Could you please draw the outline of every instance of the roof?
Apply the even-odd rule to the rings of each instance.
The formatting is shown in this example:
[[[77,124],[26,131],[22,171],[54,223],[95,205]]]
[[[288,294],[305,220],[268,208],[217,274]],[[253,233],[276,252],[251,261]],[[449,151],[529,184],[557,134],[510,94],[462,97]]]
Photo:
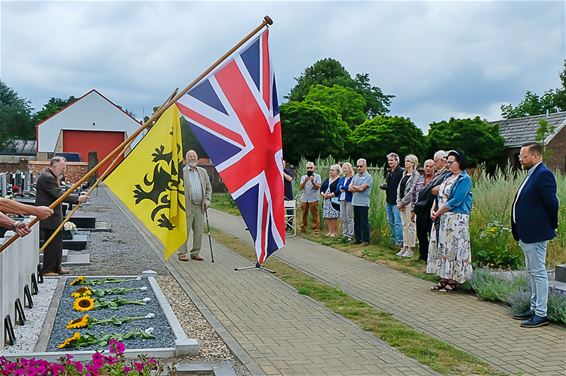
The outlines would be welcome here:
[[[489,122],[490,125],[499,125],[499,130],[501,135],[505,140],[505,147],[519,147],[528,142],[535,142],[535,134],[539,126],[538,122],[542,119],[546,119],[551,126],[555,126],[555,131],[545,139],[544,143],[546,144],[551,141],[554,136],[566,125],[566,111],[563,112],[551,113],[547,115],[537,115]]]
[[[78,98],[73,102],[62,108],[60,110],[41,121],[35,126],[38,127],[49,120],[53,117],[60,113],[64,111],[68,108],[79,102],[81,100],[89,95],[94,92],[122,112],[135,121],[139,123],[140,122],[131,115],[122,109],[122,108],[111,101],[97,90],[96,89],[92,89],[86,93],[82,96]]]
[[[36,149],[35,140],[11,140],[6,143],[8,144],[6,150],[0,151],[0,154],[7,155],[36,155]]]

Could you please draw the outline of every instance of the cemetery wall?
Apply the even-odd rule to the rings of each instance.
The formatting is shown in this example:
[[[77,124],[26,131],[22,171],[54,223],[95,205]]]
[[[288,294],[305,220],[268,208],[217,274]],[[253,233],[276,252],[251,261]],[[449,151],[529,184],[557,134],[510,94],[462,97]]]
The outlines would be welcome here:
[[[81,179],[88,171],[88,162],[67,162],[66,172],[64,174],[66,182],[74,183]],[[34,181],[41,172],[45,168],[49,166],[49,161],[29,161],[28,166],[33,175]]]

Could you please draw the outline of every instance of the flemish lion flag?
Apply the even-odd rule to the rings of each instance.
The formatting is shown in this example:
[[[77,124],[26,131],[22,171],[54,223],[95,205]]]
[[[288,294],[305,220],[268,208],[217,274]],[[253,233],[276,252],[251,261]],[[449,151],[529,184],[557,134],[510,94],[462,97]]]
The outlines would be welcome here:
[[[151,129],[129,154],[104,181],[113,192],[161,242],[164,248],[165,260],[182,247],[186,247],[187,236],[184,193],[182,171],[183,156],[180,123],[180,115],[177,106],[171,105],[162,115]]]

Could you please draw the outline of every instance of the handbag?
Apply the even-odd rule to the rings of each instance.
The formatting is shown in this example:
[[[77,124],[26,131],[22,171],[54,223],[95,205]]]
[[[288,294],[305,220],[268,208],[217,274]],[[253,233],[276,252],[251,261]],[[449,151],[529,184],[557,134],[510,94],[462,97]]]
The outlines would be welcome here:
[[[334,209],[339,211],[340,209],[339,197],[335,196],[331,198],[331,204]]]

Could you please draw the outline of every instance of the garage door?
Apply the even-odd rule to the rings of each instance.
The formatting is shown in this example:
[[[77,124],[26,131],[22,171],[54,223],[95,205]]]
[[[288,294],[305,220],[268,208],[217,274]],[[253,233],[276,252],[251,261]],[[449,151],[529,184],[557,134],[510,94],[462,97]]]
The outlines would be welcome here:
[[[71,152],[80,153],[82,161],[88,162],[88,153],[96,150],[98,157],[99,162],[125,140],[125,132],[99,131],[67,130],[63,130],[63,152]],[[97,175],[99,176],[108,168],[111,163],[112,158],[100,168]]]

